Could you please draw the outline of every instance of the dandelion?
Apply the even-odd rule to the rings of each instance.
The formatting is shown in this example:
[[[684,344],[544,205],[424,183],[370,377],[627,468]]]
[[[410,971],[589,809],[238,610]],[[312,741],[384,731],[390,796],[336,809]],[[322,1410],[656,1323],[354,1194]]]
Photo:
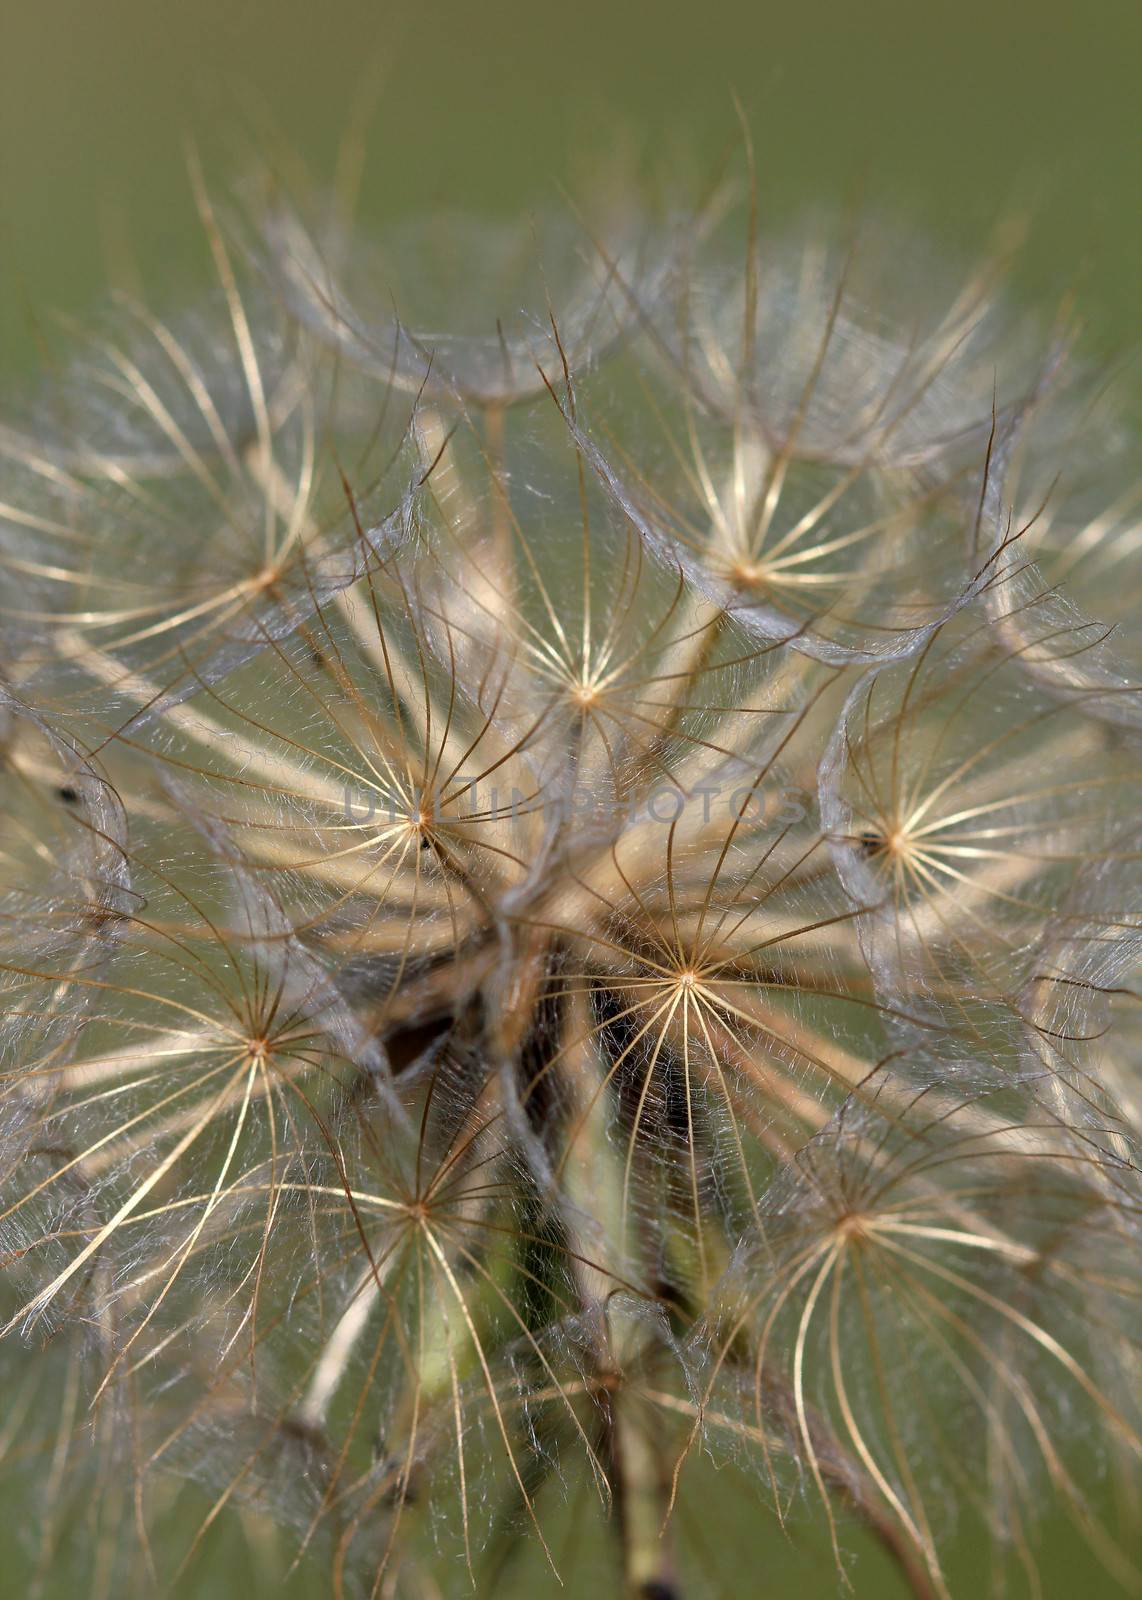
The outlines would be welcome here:
[[[651,543],[684,569],[693,585],[755,632],[771,638],[796,633],[799,647],[830,661],[882,661],[915,652],[933,626],[952,613],[992,570],[1002,534],[982,512],[991,501],[997,450],[1021,417],[1019,391],[1003,406],[979,377],[998,333],[986,273],[960,287],[945,308],[918,309],[914,325],[888,325],[877,301],[866,301],[870,282],[890,276],[887,246],[863,259],[860,239],[833,253],[813,234],[760,255],[754,216],[748,218],[737,266],[705,262],[701,248],[681,265],[676,293],[664,309],[642,304],[628,372],[613,381],[638,401],[622,411],[608,401],[604,382],[587,385],[581,404],[585,448],[596,470]]]
[[[899,234],[810,229],[773,241],[728,191],[653,223],[629,202],[514,227],[435,218],[365,246],[338,212],[264,191],[233,216],[192,173],[218,286],[196,315],[164,319],[126,302],[24,414],[0,427],[0,1276],[11,1414],[0,1431],[0,1468],[38,1510],[26,1581],[69,1573],[72,1507],[82,1507],[83,1582],[96,1596],[212,1585],[238,1534],[275,1581],[306,1568],[334,1596],[600,1590],[649,1600],[760,1587],[784,1525],[810,1528],[849,1586],[851,1559],[875,1544],[917,1597],[963,1594],[962,1541],[987,1540],[993,1592],[1047,1596],[1037,1515],[1051,1505],[1114,1587],[1131,1592],[1139,1465],[1136,700],[1117,582],[1132,548],[1131,497],[1042,481],[1077,407],[1067,331],[1042,336],[1004,306],[998,265],[919,287]]]
[[[897,994],[933,988],[955,1005],[961,989],[957,968],[969,964],[969,995],[1013,995],[1030,952],[1044,925],[1066,901],[1069,882],[1094,862],[1115,860],[1128,869],[1134,852],[1118,837],[1128,819],[1138,775],[1136,750],[1107,734],[1098,721],[1100,703],[1111,696],[1094,688],[1062,697],[1043,692],[1040,675],[1083,654],[1090,633],[1082,623],[1063,627],[1046,593],[993,620],[965,614],[932,635],[912,661],[869,675],[854,688],[821,767],[821,802],[839,870],[850,892],[882,906],[881,916],[867,923],[871,962]],[[1102,913],[1113,918],[1109,899]]]
[[[45,396],[21,425],[0,434],[7,479],[0,556],[8,590],[2,613],[16,643],[9,672],[28,696],[65,714],[74,701],[83,714],[139,718],[165,697],[187,695],[198,678],[220,675],[267,639],[293,632],[318,597],[349,585],[377,549],[400,540],[407,511],[399,495],[388,508],[386,525],[364,529],[349,516],[330,444],[339,403],[329,367],[308,350],[299,332],[260,297],[257,314],[199,179],[199,202],[219,285],[210,310],[181,326],[163,321],[141,304],[126,302],[116,331],[92,337],[62,391]],[[383,426],[373,425],[378,475],[397,470]],[[368,499],[369,479],[361,480],[360,500]]]
[[[273,192],[260,206],[258,251],[298,320],[354,366],[389,384],[469,408],[497,431],[507,410],[538,398],[559,367],[559,343],[576,367],[604,358],[635,319],[638,302],[661,292],[672,258],[671,243],[625,207],[600,199],[601,215],[588,227],[564,209],[499,223],[460,213],[439,214],[392,229],[376,244],[347,234],[343,217],[310,203],[311,219]]]
[[[984,1074],[970,1097],[936,1108],[940,1093],[926,1085],[904,1107],[883,1108],[876,1090],[849,1101],[829,1128],[811,1140],[765,1198],[756,1256],[729,1274],[707,1396],[715,1393],[729,1361],[751,1364],[758,1423],[774,1416],[776,1391],[813,1483],[828,1507],[827,1479],[839,1449],[868,1481],[928,1567],[935,1593],[948,1592],[935,1547],[948,1500],[992,1527],[1033,1577],[1028,1527],[1036,1505],[1036,1472],[1045,1473],[1082,1535],[1095,1542],[1109,1567],[1127,1586],[1136,1579],[1128,1556],[1093,1519],[1087,1496],[1063,1463],[1060,1438],[1090,1408],[1136,1459],[1140,1443],[1129,1392],[1103,1387],[1087,1338],[1125,1340],[1135,1310],[1128,1278],[1122,1276],[1136,1221],[1132,1202],[1120,1207],[1090,1177],[1091,1157],[1069,1144],[1066,1125],[1040,1121],[1029,1103],[1013,1105],[1010,1079],[988,1084]],[[943,1455],[936,1500],[922,1465],[926,1447]],[[978,1128],[973,1112],[992,1099],[998,1115],[986,1131]],[[775,1462],[762,1450],[760,1464],[776,1490]]]

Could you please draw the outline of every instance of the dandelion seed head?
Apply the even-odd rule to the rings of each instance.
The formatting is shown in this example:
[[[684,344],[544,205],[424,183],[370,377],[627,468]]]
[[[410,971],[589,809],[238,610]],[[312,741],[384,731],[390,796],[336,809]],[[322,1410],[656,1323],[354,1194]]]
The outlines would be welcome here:
[[[225,1527],[276,1525],[340,1596],[465,1584],[491,1590],[517,1555],[580,1587],[564,1501],[595,1585],[666,1595],[693,1569],[720,1581],[692,1529],[709,1521],[709,1460],[735,1464],[731,1589],[793,1515],[815,1519],[845,1573],[847,1521],[855,1517],[918,1594],[946,1595],[957,1520],[1037,1592],[1038,1516],[1051,1501],[1115,1582],[1133,1583],[1129,1493],[1095,1517],[1089,1475],[1128,1482],[1138,1463],[1138,867],[1139,687],[1120,639],[1137,508],[1090,435],[1120,436],[1072,363],[1067,330],[1044,335],[1007,305],[999,262],[958,274],[871,219],[853,233],[816,220],[775,238],[725,189],[662,224],[635,202],[501,225],[435,217],[368,243],[333,210],[266,190],[229,216],[191,169],[217,291],[189,318],[123,304],[0,437],[0,1266],[16,1419],[0,1429],[0,1472],[29,1421],[38,1493],[80,1496],[109,1588],[132,1566],[176,1587]],[[191,1537],[163,1509],[188,1478],[210,1501]],[[1064,440],[1086,467],[1063,495],[1051,487]],[[59,1558],[48,1514],[39,1573]]]

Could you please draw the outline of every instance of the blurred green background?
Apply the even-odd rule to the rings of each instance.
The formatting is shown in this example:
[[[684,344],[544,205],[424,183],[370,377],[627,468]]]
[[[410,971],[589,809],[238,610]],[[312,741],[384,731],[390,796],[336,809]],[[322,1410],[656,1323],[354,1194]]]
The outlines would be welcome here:
[[[82,312],[111,274],[136,266],[151,291],[207,270],[185,179],[184,142],[188,134],[227,165],[245,138],[263,143],[271,126],[320,173],[331,168],[339,137],[371,72],[380,84],[362,202],[366,215],[384,217],[450,202],[503,212],[534,202],[617,141],[667,160],[710,165],[735,133],[731,91],[740,97],[755,127],[764,201],[771,213],[833,198],[889,203],[951,245],[971,247],[1006,210],[1030,210],[1035,225],[1020,277],[1037,300],[1075,288],[1097,344],[1136,343],[1142,328],[1142,161],[1137,103],[1142,56],[1142,9],[1135,0],[718,0],[633,2],[599,0],[391,0],[51,0],[38,6],[4,0],[0,81],[0,362],[8,375],[36,361],[36,323],[51,309]]]
[[[186,182],[185,139],[194,137],[217,186],[251,148],[288,145],[320,176],[332,173],[339,142],[367,85],[377,88],[360,211],[373,222],[447,204],[503,214],[540,201],[618,148],[656,170],[709,171],[736,137],[734,93],[754,128],[764,212],[780,219],[802,206],[853,200],[894,210],[958,254],[982,245],[998,219],[1014,211],[1030,214],[1031,235],[1016,272],[1019,291],[1048,310],[1073,289],[1096,357],[1133,353],[1142,332],[1142,152],[1137,101],[1142,64],[1142,6],[1132,0],[856,0],[660,0],[635,5],[603,0],[395,0],[47,0],[38,6],[4,0],[0,86],[0,373],[9,389],[23,386],[51,343],[54,313],[84,316],[112,279],[140,277],[151,297],[169,305],[207,279],[208,261]],[[774,1525],[767,1574],[726,1572],[726,1594],[802,1597],[835,1592],[826,1549],[786,1543]],[[281,1592],[272,1561],[253,1571],[249,1547],[226,1534],[183,1592],[210,1600]],[[1044,1588],[1048,1600],[1113,1594],[1112,1584],[1062,1523],[1048,1528]],[[857,1600],[888,1600],[902,1591],[880,1556],[855,1540]],[[955,1595],[983,1592],[987,1560],[965,1529],[948,1574]],[[725,1519],[758,1517],[723,1475],[711,1480],[712,1538]],[[0,1505],[0,1572],[13,1518]],[[322,1595],[325,1581],[314,1576],[289,1591]],[[520,1592],[540,1593],[548,1581],[535,1572]]]

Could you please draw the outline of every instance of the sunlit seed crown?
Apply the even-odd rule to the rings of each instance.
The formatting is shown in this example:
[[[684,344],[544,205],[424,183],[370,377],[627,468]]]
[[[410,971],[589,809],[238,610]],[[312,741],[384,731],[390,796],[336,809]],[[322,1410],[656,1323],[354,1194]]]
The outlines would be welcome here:
[[[1062,336],[1012,319],[994,267],[954,280],[895,230],[810,228],[769,240],[746,191],[653,219],[629,202],[503,228],[445,216],[365,244],[329,206],[262,195],[228,221],[194,175],[216,289],[183,319],[124,303],[33,402],[0,423],[0,1227],[13,1416],[0,1448],[32,1505],[30,1571],[69,1570],[100,1592],[156,1593],[200,1571],[233,1521],[263,1556],[342,1595],[502,1592],[509,1581],[653,1597],[737,1593],[788,1515],[803,1518],[846,1573],[849,1548],[878,1543],[916,1595],[953,1594],[957,1540],[990,1537],[998,1592],[1061,1593],[1037,1575],[1037,1515],[1053,1500],[1124,1593],[1137,1584],[1139,1240],[1137,1033],[1139,703],[1122,582],[1138,540],[1138,492],[1123,487],[1126,450]]]

